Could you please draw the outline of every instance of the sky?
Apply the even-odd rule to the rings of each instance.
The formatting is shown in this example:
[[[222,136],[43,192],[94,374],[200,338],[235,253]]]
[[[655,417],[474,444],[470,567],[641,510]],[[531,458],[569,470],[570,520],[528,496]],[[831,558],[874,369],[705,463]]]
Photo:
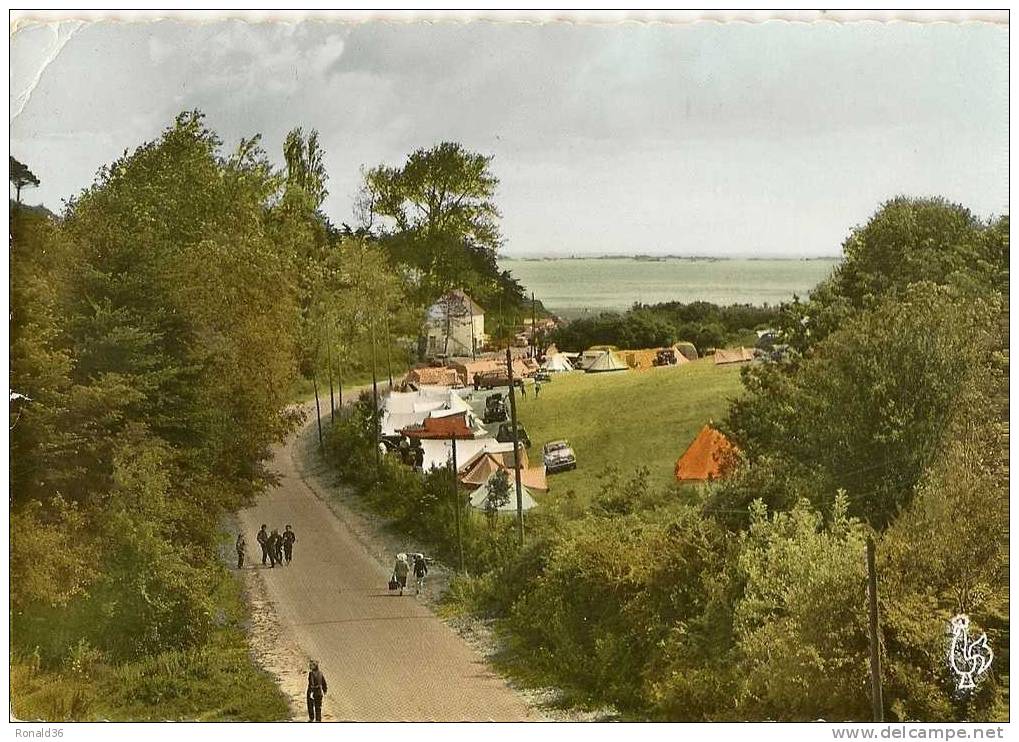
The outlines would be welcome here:
[[[506,256],[630,253],[736,256],[836,256],[848,232],[894,195],[943,196],[984,217],[1008,212],[1008,26],[988,24],[848,23],[455,23],[235,22],[70,22],[22,28],[11,39],[11,153],[41,178],[40,188],[23,191],[23,201],[61,211],[62,201],[91,184],[99,167],[160,134],[180,111],[198,108],[229,149],[255,132],[280,165],[283,137],[296,126],[320,131],[331,191],[323,207],[333,223],[354,223],[352,204],[365,166],[399,165],[413,150],[452,140],[492,157]]]

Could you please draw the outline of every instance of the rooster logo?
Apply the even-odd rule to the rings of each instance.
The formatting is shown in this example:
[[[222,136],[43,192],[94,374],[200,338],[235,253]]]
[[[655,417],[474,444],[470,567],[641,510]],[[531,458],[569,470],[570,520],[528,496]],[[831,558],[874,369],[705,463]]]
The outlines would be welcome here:
[[[974,689],[976,681],[990,668],[994,655],[989,646],[986,633],[982,633],[978,639],[971,642],[969,638],[969,616],[960,614],[951,619],[951,641],[948,658],[951,667],[958,677],[958,690],[962,691]]]

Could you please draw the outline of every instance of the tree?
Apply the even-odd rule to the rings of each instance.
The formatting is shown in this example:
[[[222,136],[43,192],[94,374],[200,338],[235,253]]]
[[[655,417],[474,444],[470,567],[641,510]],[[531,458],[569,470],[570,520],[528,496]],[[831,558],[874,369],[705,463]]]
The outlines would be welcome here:
[[[496,251],[502,243],[497,221],[500,215],[493,199],[499,181],[491,172],[492,157],[470,152],[459,143],[445,142],[429,149],[416,150],[401,167],[380,166],[366,171],[356,207],[362,230],[377,228],[383,243],[395,260],[413,269],[420,275],[422,299],[429,301],[454,288],[462,288],[476,297],[495,297],[505,281],[495,261]],[[523,302],[522,292],[518,288],[515,302]]]
[[[485,513],[490,526],[494,526],[500,508],[506,505],[510,500],[510,486],[508,472],[506,469],[500,469],[493,474],[489,482],[488,489],[488,496],[485,503]]]
[[[15,187],[16,191],[16,200],[20,205],[21,199],[21,191],[23,187],[39,187],[40,181],[36,175],[30,171],[28,167],[13,157],[9,155],[10,181]]]

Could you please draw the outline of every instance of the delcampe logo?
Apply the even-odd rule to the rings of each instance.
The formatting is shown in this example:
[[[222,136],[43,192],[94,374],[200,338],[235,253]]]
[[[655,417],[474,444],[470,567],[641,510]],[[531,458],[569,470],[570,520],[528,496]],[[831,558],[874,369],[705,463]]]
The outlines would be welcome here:
[[[982,675],[987,672],[993,660],[993,652],[989,646],[986,633],[982,633],[978,639],[970,642],[969,633],[970,618],[964,614],[960,614],[951,619],[950,625],[952,636],[948,656],[950,666],[957,676],[958,691],[972,690]]]

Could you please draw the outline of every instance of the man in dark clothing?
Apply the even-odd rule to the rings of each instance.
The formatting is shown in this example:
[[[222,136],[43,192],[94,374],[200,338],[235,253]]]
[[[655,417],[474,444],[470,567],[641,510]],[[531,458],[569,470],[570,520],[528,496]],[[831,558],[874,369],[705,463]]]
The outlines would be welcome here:
[[[292,527],[289,524],[285,526],[285,531],[282,537],[283,555],[288,566],[292,560],[292,556],[293,546],[297,539]]]
[[[475,391],[478,391],[480,389],[481,381],[481,374],[476,372],[473,377],[473,386]]]
[[[281,560],[279,553],[281,549],[281,537],[279,534],[277,529],[273,529],[268,538],[267,548],[269,555],[270,565],[273,569]]]
[[[417,553],[413,555],[413,571],[416,583],[416,594],[419,594],[424,584],[424,580],[428,570],[426,559],[423,554]]]
[[[266,524],[262,524],[260,529],[256,537],[257,541],[261,547],[262,553],[262,564],[265,566],[269,557],[268,543],[269,537]]]
[[[327,691],[327,683],[323,673],[319,669],[317,662],[311,660],[308,678],[307,703],[309,718],[309,722],[321,722],[321,716],[323,696]]]
[[[246,547],[246,542],[242,534],[238,534],[236,545],[236,551],[238,560],[237,567],[239,569],[243,568],[243,564]]]

